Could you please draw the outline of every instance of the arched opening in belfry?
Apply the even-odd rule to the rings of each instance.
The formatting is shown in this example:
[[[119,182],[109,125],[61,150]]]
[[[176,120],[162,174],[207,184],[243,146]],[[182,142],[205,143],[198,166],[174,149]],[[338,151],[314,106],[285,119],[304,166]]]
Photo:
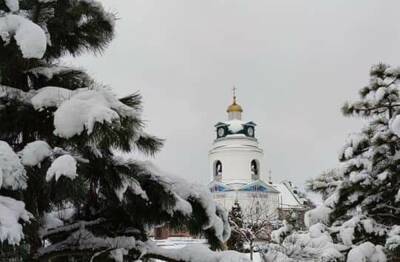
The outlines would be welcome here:
[[[214,162],[214,179],[217,180],[221,180],[222,176],[222,171],[223,169],[221,161],[218,160]]]
[[[259,179],[259,164],[257,160],[252,160],[250,166],[251,176],[252,180],[256,180]]]

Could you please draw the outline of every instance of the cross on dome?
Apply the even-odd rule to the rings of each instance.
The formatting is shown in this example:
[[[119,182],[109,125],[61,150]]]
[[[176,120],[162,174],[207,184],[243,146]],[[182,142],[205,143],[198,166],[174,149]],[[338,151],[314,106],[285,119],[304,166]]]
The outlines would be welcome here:
[[[241,119],[241,114],[243,111],[242,107],[238,104],[237,105],[236,96],[236,87],[233,87],[232,91],[233,93],[233,103],[228,107],[227,111],[229,118],[229,120],[236,119]]]

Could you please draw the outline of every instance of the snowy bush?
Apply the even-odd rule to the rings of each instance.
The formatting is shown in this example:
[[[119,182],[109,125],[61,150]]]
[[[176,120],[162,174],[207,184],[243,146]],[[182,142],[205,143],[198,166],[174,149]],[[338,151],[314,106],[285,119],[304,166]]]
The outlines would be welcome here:
[[[265,247],[265,252],[263,256],[265,262],[274,261],[280,262],[289,261],[343,261],[344,257],[340,251],[341,247],[334,244],[332,239],[325,225],[318,223],[311,226],[307,232],[296,232],[286,237],[280,245],[271,244]]]
[[[329,222],[329,218],[330,214],[332,211],[332,209],[323,205],[320,206],[307,212],[306,212],[304,216],[305,225],[308,227],[318,223],[328,224]]]
[[[283,226],[276,230],[273,230],[271,233],[271,240],[276,243],[279,244],[291,233],[293,228],[292,225],[288,224],[286,220],[283,221]]]
[[[386,248],[394,254],[398,256],[399,253],[400,255],[400,226],[397,225],[393,227],[388,234],[389,236],[386,241],[385,246]]]
[[[359,245],[352,248],[349,253],[347,259],[347,261],[356,262],[386,262],[387,260],[386,256],[383,251],[383,247],[379,245],[376,246],[370,242],[366,242],[364,243]]]

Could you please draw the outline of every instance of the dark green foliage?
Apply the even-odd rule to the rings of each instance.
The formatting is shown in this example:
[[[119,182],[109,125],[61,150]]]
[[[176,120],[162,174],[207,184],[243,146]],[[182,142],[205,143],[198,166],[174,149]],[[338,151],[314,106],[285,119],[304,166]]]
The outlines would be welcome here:
[[[112,40],[114,33],[114,22],[115,18],[113,14],[104,11],[103,7],[98,2],[73,0],[63,1],[50,1],[47,3],[41,3],[36,0],[27,0],[20,3],[21,9],[31,9],[34,7],[32,14],[32,21],[47,27],[51,37],[51,44],[48,48],[45,57],[47,59],[52,59],[57,58],[68,53],[74,55],[78,55],[85,51],[101,52],[108,44]]]
[[[66,89],[73,90],[82,87],[90,86],[94,84],[94,82],[85,72],[80,69],[68,67],[51,66],[37,67],[32,70],[27,72],[27,77],[31,83],[31,87],[35,89],[39,89],[43,87],[50,86],[61,86]],[[49,74],[45,72],[48,70],[54,70],[55,74]]]
[[[20,1],[20,8],[27,18],[41,27],[48,35],[47,49],[42,59],[25,59],[12,36],[9,43],[0,40],[0,139],[9,143],[16,153],[20,151],[28,144],[38,140],[46,141],[53,149],[53,154],[38,165],[26,168],[28,177],[26,190],[20,191],[0,190],[0,194],[24,201],[27,209],[34,217],[29,225],[24,226],[25,240],[16,250],[6,245],[0,246],[0,251],[14,252],[15,257],[21,257],[17,253],[30,253],[26,256],[31,260],[55,258],[51,261],[64,261],[69,257],[86,262],[96,251],[105,251],[97,260],[106,259],[112,248],[99,247],[99,249],[73,246],[80,241],[69,243],[69,239],[79,232],[90,233],[93,238],[110,238],[134,236],[136,240],[144,241],[148,240],[148,230],[155,226],[167,223],[174,228],[186,228],[194,235],[202,234],[207,237],[212,248],[222,248],[222,242],[213,226],[205,228],[211,221],[200,195],[193,194],[183,199],[170,187],[172,182],[154,173],[148,165],[138,161],[122,159],[118,157],[116,152],[128,153],[132,152],[153,155],[162,148],[163,140],[144,132],[144,122],[140,115],[142,102],[140,95],[136,92],[118,100],[127,107],[120,111],[112,109],[118,114],[119,118],[110,123],[106,122],[96,122],[91,133],[86,130],[69,138],[58,136],[54,133],[54,114],[60,105],[43,108],[34,108],[31,99],[41,88],[52,86],[77,92],[83,88],[110,92],[109,88],[99,85],[81,69],[62,66],[58,62],[63,55],[78,55],[86,51],[101,53],[113,37],[115,15],[105,11],[99,2],[79,0],[62,0],[43,2],[36,0]],[[46,180],[47,172],[54,159],[67,153],[76,159],[78,176],[72,180],[62,175],[58,180]],[[62,219],[65,226],[52,229],[44,228],[48,212],[64,211],[71,208],[74,210],[73,215]],[[185,201],[191,205],[192,211],[190,215],[182,211],[174,209],[178,201]],[[132,259],[137,257],[141,250],[132,248],[129,255]],[[0,12],[9,12],[4,0],[0,0]],[[224,219],[223,211],[217,208],[216,215]]]
[[[360,225],[356,226],[354,242],[370,241],[375,244],[384,245],[387,237],[387,233],[391,226],[400,224],[400,211],[396,196],[400,187],[400,180],[398,175],[400,171],[400,161],[397,156],[400,149],[400,138],[391,130],[391,123],[399,113],[400,107],[400,99],[397,85],[400,79],[399,70],[384,64],[380,64],[372,67],[370,74],[370,84],[359,91],[360,99],[352,103],[346,103],[343,109],[343,114],[367,118],[367,125],[347,143],[340,157],[341,161],[345,163],[343,170],[343,181],[339,187],[337,200],[331,216],[331,221],[342,222],[352,218],[356,214],[363,214],[362,219],[371,219],[378,224],[375,228],[380,228],[379,232],[368,232]]]
[[[232,230],[231,235],[227,243],[227,245],[230,250],[235,250],[241,252],[245,251],[244,250],[244,243],[246,242],[243,236],[243,229],[244,225],[243,220],[243,215],[241,207],[237,201],[236,200],[233,206],[229,213],[229,222]]]
[[[399,74],[388,65],[384,64],[379,64],[372,67],[370,73],[371,79],[369,85],[359,90],[360,100],[352,103],[345,103],[342,109],[343,114],[347,116],[351,115],[364,117],[368,117],[376,115],[386,114],[387,112],[389,118],[392,117],[396,110],[396,107],[400,106],[399,101],[399,90],[396,88],[389,88],[391,85],[396,83],[399,79]],[[378,103],[367,98],[370,93],[378,91],[379,88],[384,88],[385,92]]]
[[[324,172],[316,178],[306,181],[306,189],[310,191],[318,193],[322,195],[323,200],[326,200],[337,188],[340,184],[343,179],[343,178],[339,171],[335,169],[332,169],[325,172]]]

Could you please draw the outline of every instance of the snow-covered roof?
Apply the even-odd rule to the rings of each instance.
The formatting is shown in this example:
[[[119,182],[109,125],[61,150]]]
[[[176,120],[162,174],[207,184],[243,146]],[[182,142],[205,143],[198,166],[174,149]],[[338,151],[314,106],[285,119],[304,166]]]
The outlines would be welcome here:
[[[261,180],[256,180],[252,182],[251,182],[239,189],[239,191],[254,191],[263,192],[274,193],[278,193],[280,192],[270,185],[267,184]]]
[[[293,188],[290,183],[291,182],[285,181],[282,182],[277,184],[272,184],[272,186],[280,192],[279,200],[280,202],[280,207],[283,208],[303,208],[303,199],[295,193]]]
[[[230,180],[229,182],[226,182],[224,183],[232,189],[235,190],[237,190],[247,184],[248,184],[248,181],[246,180]]]
[[[228,127],[228,128],[232,133],[236,133],[242,130],[243,130],[245,122],[237,119],[232,119],[234,120],[231,120],[224,122]]]
[[[214,180],[209,184],[209,188],[211,192],[226,192],[233,191],[233,189],[225,184],[221,182]]]
[[[252,182],[241,180],[233,180],[228,182],[224,182],[213,180],[209,185],[209,189],[214,193],[221,192],[238,191],[236,192],[242,191],[244,192],[249,191],[253,191],[269,193],[279,193],[279,208],[290,209],[300,209],[305,207],[305,199],[298,194],[295,187],[293,187],[289,181],[283,181],[280,183],[266,183],[261,180],[250,181]]]

